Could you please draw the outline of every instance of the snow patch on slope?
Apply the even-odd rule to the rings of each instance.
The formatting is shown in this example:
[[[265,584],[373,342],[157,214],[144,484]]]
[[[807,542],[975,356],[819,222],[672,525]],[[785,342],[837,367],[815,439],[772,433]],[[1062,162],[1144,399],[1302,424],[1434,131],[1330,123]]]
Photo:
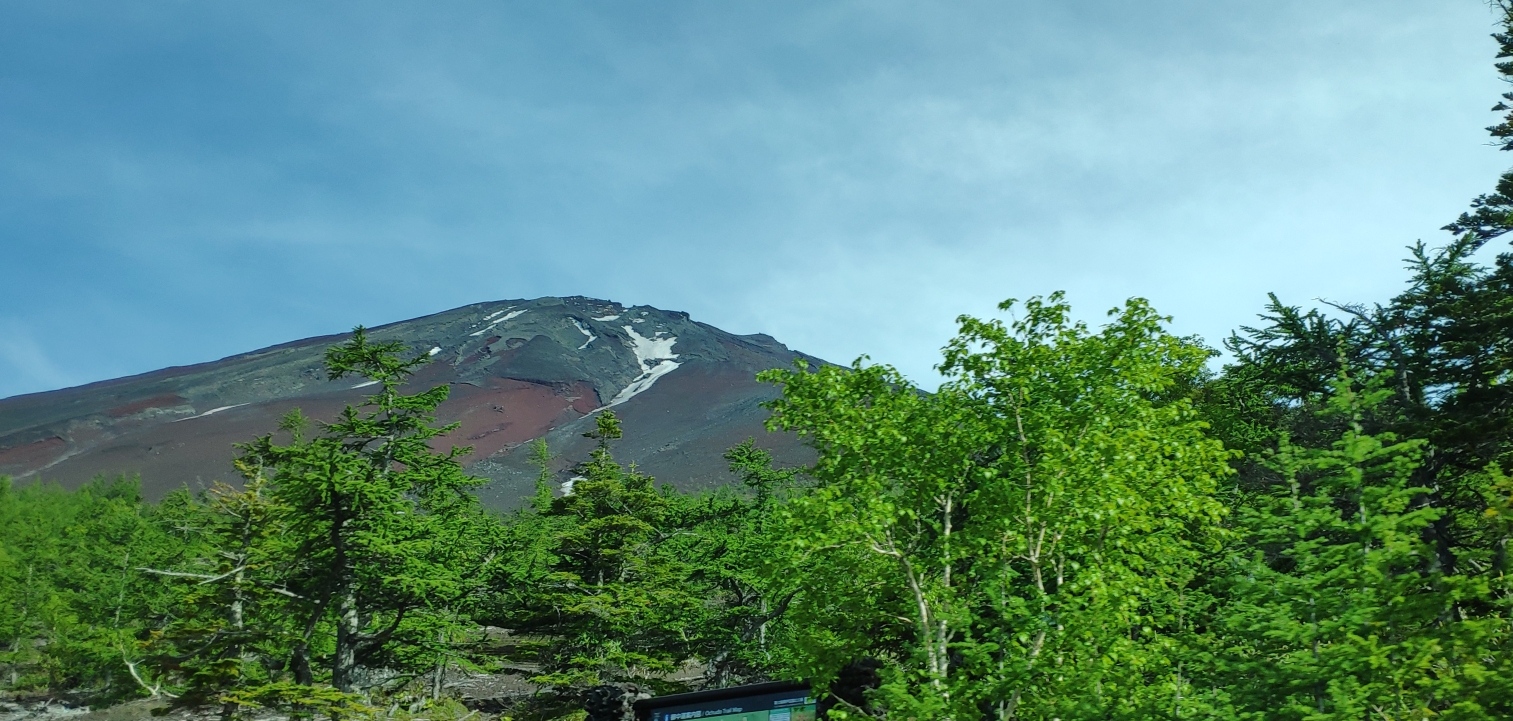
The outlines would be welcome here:
[[[512,311],[495,320],[490,321],[487,326],[477,331],[470,334],[470,336],[478,336],[492,329],[499,324],[513,319],[527,312],[530,309],[520,309],[522,310]]]
[[[672,349],[677,340],[675,336],[662,337],[664,333],[658,333],[652,338],[643,337],[630,325],[622,326],[632,339],[632,349],[635,354],[642,373],[608,403],[605,408],[616,406],[651,388],[657,379],[677,369],[681,364],[675,361],[679,354],[672,353]]]
[[[443,348],[436,346],[428,351],[427,355],[433,357],[441,352]]]
[[[569,318],[572,323],[581,333],[587,337],[587,340],[576,349],[581,350],[584,349],[597,338],[590,330],[586,328],[575,318]]]
[[[375,380],[368,381],[351,386],[351,389],[358,389],[372,386],[377,384],[381,381]]]
[[[599,322],[609,322],[614,321],[619,319],[621,317],[618,315],[605,315],[607,316],[597,317],[591,318],[591,320]]]
[[[652,366],[648,365],[654,361],[674,359],[679,356],[671,351],[678,339],[674,336],[662,337],[666,332],[657,332],[653,338],[642,337],[632,326],[622,326],[631,337],[633,344],[632,349],[644,372],[651,372]]]
[[[211,409],[197,415],[186,418],[179,419],[173,422],[180,422],[204,417],[238,407],[248,405],[248,403],[231,405],[219,407]]]

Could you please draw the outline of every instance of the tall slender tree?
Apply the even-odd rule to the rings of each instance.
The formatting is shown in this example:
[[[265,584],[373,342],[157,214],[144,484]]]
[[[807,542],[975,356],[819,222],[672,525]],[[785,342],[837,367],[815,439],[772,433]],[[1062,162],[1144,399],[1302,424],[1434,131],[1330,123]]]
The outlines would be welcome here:
[[[317,635],[328,621],[335,629],[329,640],[330,681],[341,693],[358,690],[358,668],[365,656],[377,653],[412,616],[430,614],[466,594],[472,562],[459,563],[454,551],[479,547],[458,537],[472,528],[455,522],[457,515],[477,502],[468,491],[484,482],[465,473],[459,460],[469,449],[454,447],[446,453],[435,452],[429,444],[457,426],[435,426],[434,410],[449,396],[445,385],[407,396],[401,391],[414,371],[430,359],[425,353],[403,358],[405,347],[397,341],[373,343],[363,327],[356,328],[350,340],[327,351],[326,364],[331,380],[357,376],[377,382],[377,391],[360,407],[347,406],[335,421],[307,436],[308,422],[296,411],[281,423],[291,441],[278,444],[269,434],[246,446],[242,462],[269,469],[272,495],[286,508],[287,527],[296,544],[298,565],[290,584],[303,602],[299,609],[303,628],[291,658],[296,681],[307,685],[314,681],[311,665]]]

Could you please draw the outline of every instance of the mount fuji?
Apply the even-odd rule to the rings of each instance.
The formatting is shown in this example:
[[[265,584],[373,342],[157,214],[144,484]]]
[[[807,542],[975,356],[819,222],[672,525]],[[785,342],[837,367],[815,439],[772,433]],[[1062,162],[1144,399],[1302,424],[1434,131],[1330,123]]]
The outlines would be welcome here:
[[[397,341],[432,360],[413,377],[407,392],[448,384],[451,397],[438,410],[439,422],[461,424],[441,442],[474,449],[463,459],[470,472],[492,480],[478,495],[497,509],[517,506],[533,487],[536,471],[526,461],[523,445],[543,436],[557,457],[554,468],[565,480],[569,467],[586,458],[592,442],[582,437],[597,410],[612,408],[621,417],[625,435],[614,447],[617,459],[686,491],[731,483],[722,453],[750,437],[788,465],[807,462],[813,455],[792,436],[765,431],[762,402],[776,397],[779,390],[754,380],[758,371],[820,360],[791,350],[767,335],[735,335],[690,319],[687,314],[582,297],[547,298],[480,303],[368,330],[373,341]],[[349,337],[341,334],[299,340],[211,362],[0,400],[0,473],[22,482],[45,478],[75,488],[97,474],[140,474],[145,495],[153,499],[181,486],[196,490],[218,480],[238,481],[231,464],[236,444],[275,430],[278,417],[297,407],[314,420],[330,420],[347,404],[361,404],[367,383],[327,380],[322,362],[324,349]]]

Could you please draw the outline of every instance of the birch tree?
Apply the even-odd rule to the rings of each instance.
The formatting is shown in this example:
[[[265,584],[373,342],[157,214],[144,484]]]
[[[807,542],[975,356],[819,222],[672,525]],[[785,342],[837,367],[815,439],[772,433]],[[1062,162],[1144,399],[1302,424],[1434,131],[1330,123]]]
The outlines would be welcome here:
[[[783,385],[784,396],[772,405],[774,427],[800,432],[819,452],[815,489],[784,507],[793,529],[788,548],[794,559],[826,558],[795,612],[817,629],[806,648],[812,673],[824,680],[850,658],[870,654],[888,660],[888,679],[874,699],[893,718],[1118,718],[1173,700],[1182,683],[1162,659],[1184,586],[1224,508],[1214,498],[1216,481],[1228,473],[1229,452],[1207,437],[1186,396],[1209,352],[1162,329],[1165,320],[1138,299],[1111,313],[1111,321],[1096,333],[1070,319],[1060,294],[1024,303],[1022,316],[1009,323],[962,317],[960,334],[947,346],[941,369],[949,380],[934,394],[922,393],[889,367],[870,365],[767,372],[763,378]]]

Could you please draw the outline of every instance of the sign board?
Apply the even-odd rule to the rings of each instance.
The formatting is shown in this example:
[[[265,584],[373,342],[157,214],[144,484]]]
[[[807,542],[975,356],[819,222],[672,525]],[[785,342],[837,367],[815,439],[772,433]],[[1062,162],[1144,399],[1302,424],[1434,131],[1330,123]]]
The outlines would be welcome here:
[[[718,721],[816,721],[817,701],[811,695],[808,684],[785,682],[774,682],[653,698],[636,702],[635,707],[637,721],[688,721],[710,719]]]

